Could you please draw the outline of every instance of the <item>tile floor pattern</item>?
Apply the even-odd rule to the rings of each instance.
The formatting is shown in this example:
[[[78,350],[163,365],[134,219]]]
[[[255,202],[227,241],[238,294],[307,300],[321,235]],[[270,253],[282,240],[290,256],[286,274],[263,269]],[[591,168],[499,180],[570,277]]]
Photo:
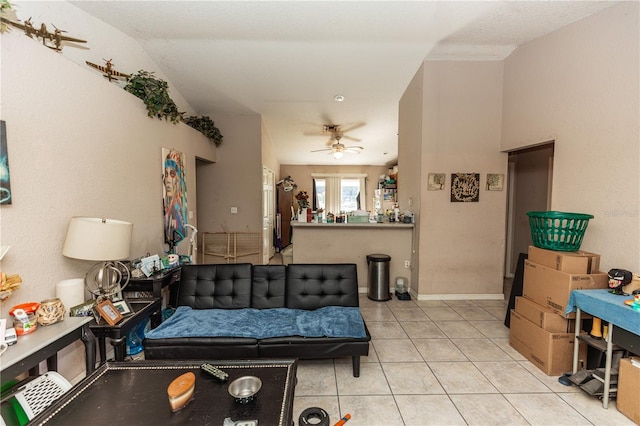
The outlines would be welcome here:
[[[615,409],[615,401],[611,401],[607,410],[603,409],[599,399],[589,396],[577,387],[567,387],[559,384],[556,377],[548,377],[508,345],[508,329],[503,325],[507,302],[500,301],[400,301],[395,298],[387,302],[375,302],[360,294],[360,307],[372,337],[369,356],[361,358],[361,377],[353,378],[350,357],[331,360],[301,360],[298,367],[298,383],[295,391],[294,419],[297,426],[301,411],[310,407],[320,407],[327,411],[332,425],[348,412],[353,417],[345,426],[446,425],[633,425],[634,423]]]

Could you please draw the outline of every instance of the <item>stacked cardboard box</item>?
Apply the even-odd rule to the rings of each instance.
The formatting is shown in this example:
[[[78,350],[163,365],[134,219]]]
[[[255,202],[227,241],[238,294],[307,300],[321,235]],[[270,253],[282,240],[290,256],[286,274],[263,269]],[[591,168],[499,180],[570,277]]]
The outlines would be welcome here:
[[[600,255],[583,251],[573,252],[561,252],[542,249],[531,246],[529,250],[528,259],[525,263],[523,282],[523,297],[516,298],[515,310],[511,313],[510,334],[510,345],[548,375],[559,375],[572,370],[574,346],[574,322],[575,314],[565,318],[564,314],[571,290],[580,289],[607,288],[608,283],[608,275],[599,272]],[[586,348],[582,349],[582,360],[586,358]]]
[[[635,357],[625,358],[620,361],[618,385],[616,406],[618,410],[636,423],[640,425],[640,404],[638,404],[638,400],[640,393],[640,358]]]

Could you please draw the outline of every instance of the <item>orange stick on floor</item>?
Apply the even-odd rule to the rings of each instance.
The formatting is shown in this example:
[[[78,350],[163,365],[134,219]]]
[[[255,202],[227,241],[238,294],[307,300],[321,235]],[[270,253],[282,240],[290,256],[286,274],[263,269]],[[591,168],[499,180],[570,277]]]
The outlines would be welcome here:
[[[351,417],[351,415],[350,414],[346,414],[341,420],[337,422],[334,426],[341,426],[345,424]]]

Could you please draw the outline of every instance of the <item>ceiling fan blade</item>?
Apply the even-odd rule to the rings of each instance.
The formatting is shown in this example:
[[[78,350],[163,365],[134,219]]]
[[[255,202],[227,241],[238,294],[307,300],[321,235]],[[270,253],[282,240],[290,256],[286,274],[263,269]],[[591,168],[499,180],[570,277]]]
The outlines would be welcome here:
[[[356,138],[346,135],[343,134],[342,137],[344,139],[353,140],[351,141],[357,142],[361,142],[361,139]]]
[[[326,148],[324,149],[312,150],[309,152],[316,152],[329,151],[333,151],[333,148]]]
[[[321,131],[318,131],[314,132],[303,132],[303,135],[306,136],[325,136],[327,135],[323,132]]]
[[[356,123],[348,127],[343,128],[339,128],[342,133],[346,133],[350,131],[354,130],[361,127],[365,126],[367,124],[364,122],[358,122],[360,123]]]
[[[350,149],[346,149],[342,152],[345,152],[353,154],[358,154],[362,151],[358,150]]]
[[[364,149],[362,146],[348,146],[344,148],[350,150],[358,151],[358,152]]]

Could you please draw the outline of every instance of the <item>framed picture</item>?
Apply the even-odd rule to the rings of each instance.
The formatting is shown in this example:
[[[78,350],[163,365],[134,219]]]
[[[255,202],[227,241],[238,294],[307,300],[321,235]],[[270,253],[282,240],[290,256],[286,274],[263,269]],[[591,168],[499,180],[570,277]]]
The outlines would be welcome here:
[[[69,309],[69,316],[76,317],[87,317],[93,316],[93,310],[95,306],[95,300],[91,299],[81,304],[74,306]]]
[[[444,190],[445,184],[445,173],[429,173],[428,175],[427,190]]]
[[[486,191],[502,191],[504,187],[504,174],[487,174],[486,187]]]
[[[479,173],[455,173],[451,175],[451,202],[479,202],[480,182],[480,177]]]
[[[126,300],[119,300],[121,301],[116,301],[112,302],[113,304],[120,313],[124,316],[128,315],[132,313],[131,307],[129,305]]]
[[[119,322],[123,317],[123,316],[110,300],[107,299],[96,306],[96,309],[100,315],[108,324],[113,326]]]
[[[12,204],[12,200],[10,180],[9,163],[7,147],[6,126],[5,121],[0,121],[0,205],[8,204]]]

